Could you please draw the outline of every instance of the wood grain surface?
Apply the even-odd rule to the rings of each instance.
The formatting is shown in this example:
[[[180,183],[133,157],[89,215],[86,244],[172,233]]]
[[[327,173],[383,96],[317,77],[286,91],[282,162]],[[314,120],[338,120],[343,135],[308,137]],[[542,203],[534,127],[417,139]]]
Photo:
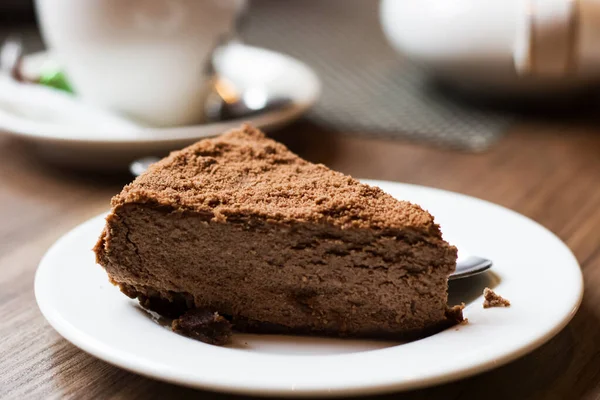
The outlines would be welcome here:
[[[550,342],[519,360],[479,376],[433,388],[382,397],[408,399],[561,399],[600,398],[600,241],[600,127],[574,123],[541,123],[519,126],[485,154],[469,154],[394,141],[373,140],[330,133],[306,122],[301,122],[274,135],[303,157],[357,177],[407,182],[451,190],[493,201],[530,217],[557,234],[573,250],[584,272],[586,290],[582,306],[572,322]],[[76,173],[50,167],[39,161],[25,144],[0,136],[0,399],[97,398],[237,398],[233,396],[192,390],[152,380],[130,373],[89,356],[63,339],[45,322],[36,305],[33,293],[33,279],[38,262],[49,246],[69,229],[108,208],[109,198],[131,179],[127,174],[116,176]]]

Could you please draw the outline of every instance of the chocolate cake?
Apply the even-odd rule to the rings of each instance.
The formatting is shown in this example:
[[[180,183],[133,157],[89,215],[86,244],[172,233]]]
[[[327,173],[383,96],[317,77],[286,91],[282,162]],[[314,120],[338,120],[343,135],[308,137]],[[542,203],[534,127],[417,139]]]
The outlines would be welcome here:
[[[449,311],[447,304],[448,277],[455,269],[457,250],[442,239],[440,229],[430,214],[417,205],[395,199],[378,188],[362,184],[350,177],[304,160],[248,125],[216,138],[204,140],[171,154],[151,167],[112,199],[112,208],[95,249],[98,263],[104,267],[111,281],[130,297],[139,299],[142,305],[170,318],[179,318],[174,324],[190,336],[193,324],[186,321],[186,315],[194,315],[193,309],[210,310],[203,320],[222,325],[222,315],[239,331],[306,334],[400,339],[428,335],[462,320],[460,308]],[[202,337],[207,327],[199,326]]]

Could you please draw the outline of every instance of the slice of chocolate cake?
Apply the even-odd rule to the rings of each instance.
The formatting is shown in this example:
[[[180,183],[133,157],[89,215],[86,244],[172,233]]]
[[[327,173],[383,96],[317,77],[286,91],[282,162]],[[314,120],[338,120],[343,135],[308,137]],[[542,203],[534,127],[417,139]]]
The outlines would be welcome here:
[[[460,312],[447,313],[447,279],[454,270],[457,254],[456,248],[445,242],[432,216],[417,205],[395,199],[378,188],[362,184],[350,177],[304,160],[248,125],[216,138],[204,140],[174,153],[152,166],[112,200],[112,210],[106,221],[106,226],[95,248],[98,262],[105,268],[111,280],[128,296],[139,299],[142,305],[171,318],[181,317],[175,326],[192,326],[181,320],[192,309],[205,309],[227,318],[236,330],[259,332],[277,332],[398,339],[425,335],[447,327],[461,319]]]

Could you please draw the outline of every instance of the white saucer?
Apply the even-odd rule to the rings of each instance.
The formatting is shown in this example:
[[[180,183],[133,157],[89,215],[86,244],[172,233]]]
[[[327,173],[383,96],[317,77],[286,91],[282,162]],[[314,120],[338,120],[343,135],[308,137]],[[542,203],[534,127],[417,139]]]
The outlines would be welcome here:
[[[35,280],[35,293],[39,307],[51,325],[65,338],[87,352],[110,363],[143,375],[192,387],[229,392],[278,396],[362,394],[412,389],[459,379],[497,367],[530,352],[559,332],[574,315],[580,303],[583,290],[582,274],[576,260],[566,245],[545,228],[521,215],[496,205],[463,195],[412,185],[374,181],[369,183],[377,185],[397,198],[408,199],[421,204],[435,215],[447,239],[461,248],[494,260],[493,273],[461,282],[452,289],[452,301],[464,300],[467,304],[464,313],[469,322],[421,340],[403,344],[386,342],[263,335],[234,335],[234,344],[225,348],[208,345],[173,333],[160,325],[108,282],[105,272],[96,264],[91,249],[105,224],[102,216],[89,220],[61,238],[48,252],[41,262]],[[494,286],[494,290],[511,301],[512,307],[483,309],[481,292],[485,285]],[[549,294],[553,304],[548,304]]]
[[[251,86],[264,87],[271,95],[284,95],[292,100],[292,106],[283,110],[275,110],[241,120],[173,128],[157,128],[145,129],[140,132],[133,131],[121,132],[109,129],[101,132],[82,129],[61,129],[46,115],[32,115],[31,110],[20,110],[21,105],[17,103],[8,105],[3,111],[12,113],[10,124],[0,118],[0,130],[7,133],[34,143],[43,155],[54,161],[71,165],[103,168],[122,168],[134,159],[155,154],[164,154],[169,151],[183,147],[202,138],[213,136],[232,128],[238,127],[242,122],[249,122],[261,129],[266,131],[278,128],[293,121],[309,109],[317,100],[320,94],[321,86],[318,77],[308,66],[298,60],[280,53],[241,44],[233,44],[223,51],[216,61],[217,70],[231,81],[241,90]],[[24,71],[27,76],[37,76],[42,65],[52,59],[50,53],[38,53],[24,58]]]

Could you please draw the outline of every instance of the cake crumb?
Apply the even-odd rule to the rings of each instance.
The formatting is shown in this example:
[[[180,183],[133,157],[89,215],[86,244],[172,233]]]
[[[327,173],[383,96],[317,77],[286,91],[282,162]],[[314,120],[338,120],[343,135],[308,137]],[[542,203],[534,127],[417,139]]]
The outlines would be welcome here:
[[[484,298],[483,308],[498,307],[508,307],[511,305],[509,300],[502,297],[497,294],[492,290],[490,288],[486,287],[483,292]]]
[[[230,322],[216,312],[213,312],[207,309],[192,309],[173,321],[172,326],[173,331],[209,344],[220,345],[224,345],[230,342],[232,332],[231,330],[232,326]]]
[[[465,304],[461,302],[461,305],[456,305],[452,307],[447,308],[445,315],[446,315],[446,319],[456,324],[462,323],[466,320],[465,319],[462,313],[463,309],[465,308]]]
[[[455,325],[455,331],[459,331],[461,325],[467,325],[469,322],[468,318],[464,318],[463,320]]]

